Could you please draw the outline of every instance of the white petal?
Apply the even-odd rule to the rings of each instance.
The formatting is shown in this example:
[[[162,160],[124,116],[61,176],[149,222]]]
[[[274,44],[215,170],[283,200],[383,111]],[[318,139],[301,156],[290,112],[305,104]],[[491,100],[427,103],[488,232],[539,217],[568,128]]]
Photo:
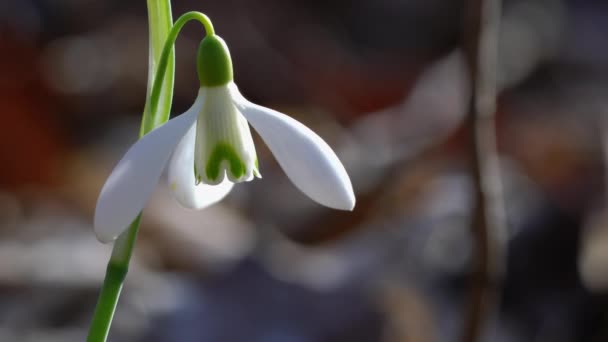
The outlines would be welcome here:
[[[196,185],[194,169],[194,156],[196,132],[196,124],[194,124],[182,139],[174,152],[168,167],[168,183],[176,199],[182,206],[192,209],[201,209],[217,202],[224,198],[230,191],[234,184],[226,178],[224,181],[217,185],[209,185],[202,183]]]
[[[256,129],[292,182],[303,192],[311,198],[319,203],[332,208],[344,210],[353,210],[355,203],[355,198],[350,180],[346,171],[336,155],[324,140],[311,130],[291,117],[268,108],[251,103],[242,96],[235,85],[231,84],[231,90],[234,102],[252,126]]]
[[[102,242],[111,242],[126,229],[144,207],[148,199],[157,185],[163,170],[171,154],[180,140],[188,130],[194,124],[203,99],[199,96],[192,107],[185,113],[169,121],[164,125],[151,132],[135,143],[127,152],[115,167],[102,189],[97,202],[94,220],[94,229],[98,239]]]

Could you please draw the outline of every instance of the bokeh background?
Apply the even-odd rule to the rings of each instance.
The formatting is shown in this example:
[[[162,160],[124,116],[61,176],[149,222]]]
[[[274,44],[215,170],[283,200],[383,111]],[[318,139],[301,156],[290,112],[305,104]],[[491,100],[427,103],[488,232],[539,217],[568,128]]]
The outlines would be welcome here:
[[[313,203],[291,184],[256,134],[263,179],[237,186],[224,202],[199,212],[181,209],[162,184],[146,209],[132,265],[111,332],[110,341],[241,341],[258,342],[457,341],[462,331],[472,253],[470,227],[472,204],[470,157],[464,118],[472,88],[459,44],[462,37],[464,0],[384,0],[370,1],[263,0],[181,1],[174,2],[174,18],[191,9],[207,13],[232,50],[236,82],[251,100],[282,110],[313,128],[334,147],[350,174],[359,200],[353,213],[335,212]],[[136,139],[147,81],[147,23],[145,1],[93,0],[1,0],[0,11],[0,341],[84,341],[111,247],[98,243],[91,230],[96,196],[114,164]],[[605,207],[608,95],[608,3],[603,0],[505,0],[499,43],[499,96],[497,127],[508,222],[506,271],[498,307],[490,311],[483,341],[608,341],[608,214]],[[195,53],[203,29],[190,23],[178,40],[174,115],[189,107],[197,92]]]

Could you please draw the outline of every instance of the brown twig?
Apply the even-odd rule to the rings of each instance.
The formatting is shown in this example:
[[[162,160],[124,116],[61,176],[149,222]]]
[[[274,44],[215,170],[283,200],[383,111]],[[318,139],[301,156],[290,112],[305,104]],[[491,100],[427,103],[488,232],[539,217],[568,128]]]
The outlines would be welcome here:
[[[503,246],[505,227],[504,213],[495,128],[498,33],[500,22],[501,0],[469,0],[465,16],[464,45],[473,87],[467,124],[471,133],[470,146],[472,161],[472,174],[474,182],[474,198],[475,204],[471,229],[475,247],[470,291],[462,338],[463,342],[475,342],[483,332],[484,323],[491,313],[497,297],[499,278],[503,270],[504,254]]]

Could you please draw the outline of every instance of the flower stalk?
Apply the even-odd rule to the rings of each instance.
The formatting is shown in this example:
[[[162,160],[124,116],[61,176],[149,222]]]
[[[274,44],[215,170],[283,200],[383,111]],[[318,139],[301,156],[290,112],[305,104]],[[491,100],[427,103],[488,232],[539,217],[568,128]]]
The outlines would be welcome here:
[[[148,4],[150,39],[150,54],[148,86],[147,96],[139,136],[140,138],[169,120],[173,92],[174,76],[174,45],[180,31],[188,21],[196,20],[202,23],[208,35],[214,35],[214,30],[210,19],[205,15],[199,12],[189,12],[184,14],[171,26],[172,18],[169,0],[158,1],[148,0]],[[105,342],[107,338],[124,280],[127,274],[141,218],[141,212],[124,233],[119,236],[115,242],[110,260],[108,264],[106,274],[89,331],[87,342]]]
[[[141,215],[139,215],[121,237],[115,243],[110,260],[107,267],[104,281],[90,327],[87,342],[104,342],[106,341],[124,281],[128,272],[129,263],[140,223]]]
[[[169,116],[173,92],[174,72],[174,54],[173,49],[174,37],[170,47],[166,48],[166,42],[172,27],[172,17],[170,0],[147,0],[149,23],[149,65],[148,86],[146,100],[140,133],[140,138],[155,127],[152,123],[162,125],[162,118],[166,121]],[[87,342],[106,342],[122,288],[127,274],[130,260],[141,219],[140,213],[125,232],[115,242],[110,260],[108,264],[105,277],[89,329]],[[156,94],[153,90],[152,84],[158,84]],[[158,78],[156,70],[162,70],[162,75]],[[162,103],[162,107],[159,111],[159,103]]]
[[[178,18],[166,37],[164,46],[158,60],[158,71],[153,81],[150,96],[150,112],[144,111],[140,133],[140,138],[146,134],[164,123],[169,119],[171,103],[169,99],[168,106],[158,107],[164,104],[161,97],[165,91],[167,85],[164,80],[167,79],[173,79],[174,44],[180,31],[186,23],[192,20],[198,20],[204,27],[207,35],[212,36],[215,32],[211,20],[203,13],[191,11],[184,14]],[[171,75],[165,75],[167,70],[171,70]],[[171,81],[171,96],[173,87]]]

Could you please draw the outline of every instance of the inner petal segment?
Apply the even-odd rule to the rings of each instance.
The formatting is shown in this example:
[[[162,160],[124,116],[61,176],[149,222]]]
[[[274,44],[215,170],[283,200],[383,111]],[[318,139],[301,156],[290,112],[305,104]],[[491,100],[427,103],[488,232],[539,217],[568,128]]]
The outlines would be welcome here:
[[[195,174],[197,183],[218,184],[222,182],[226,176],[233,182],[249,181],[259,174],[256,162],[257,158],[256,153],[248,123],[232,102],[227,86],[205,87],[206,101],[198,116],[195,149]]]

